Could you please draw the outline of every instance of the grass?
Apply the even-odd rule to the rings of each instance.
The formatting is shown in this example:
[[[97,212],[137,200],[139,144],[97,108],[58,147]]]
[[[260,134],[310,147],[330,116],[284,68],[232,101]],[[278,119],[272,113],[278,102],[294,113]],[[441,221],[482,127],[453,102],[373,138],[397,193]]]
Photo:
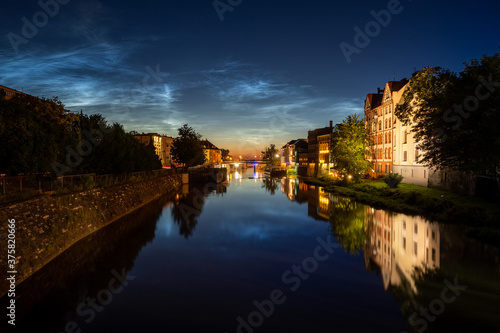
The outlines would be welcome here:
[[[377,180],[364,180],[358,183],[344,183],[331,179],[324,179],[310,178],[305,183],[324,187],[325,191],[335,193],[340,195],[354,198],[358,201],[377,208],[386,209],[411,215],[420,215],[435,221],[466,226],[468,235],[490,243],[500,244],[500,204],[494,201],[421,186],[401,183],[396,189],[389,188],[385,182]]]

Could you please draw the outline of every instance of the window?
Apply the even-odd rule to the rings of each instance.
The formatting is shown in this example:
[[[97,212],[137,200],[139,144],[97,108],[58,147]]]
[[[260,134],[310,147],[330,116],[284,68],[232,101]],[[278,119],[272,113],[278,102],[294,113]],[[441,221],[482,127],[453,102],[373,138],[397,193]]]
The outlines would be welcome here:
[[[403,144],[406,144],[407,142],[407,136],[408,134],[406,130],[405,130],[403,134]]]
[[[379,130],[382,130],[382,121],[379,121]]]
[[[404,151],[403,154],[403,161],[407,161],[407,151]]]
[[[387,147],[384,152],[384,159],[385,159],[389,158],[387,156]]]
[[[386,119],[385,122],[385,129],[389,128],[388,127],[388,119]]]
[[[388,159],[391,159],[391,148],[388,148]]]
[[[432,250],[432,261],[434,261],[435,263],[436,259],[436,251],[433,247]]]
[[[414,233],[417,234],[418,232],[418,224],[415,224],[414,227]]]
[[[386,164],[386,173],[389,173],[390,169],[389,171],[389,164]]]
[[[415,162],[418,162],[418,157],[419,155],[418,150],[415,150]]]
[[[390,105],[389,108],[389,113],[393,112],[392,111],[392,105]]]
[[[418,247],[417,242],[414,242],[414,255],[417,255],[418,251],[417,253],[418,250]]]
[[[391,136],[389,132],[388,137],[388,142],[391,143]]]
[[[401,240],[403,240],[403,244],[401,245],[403,245],[403,249],[406,250],[406,237],[402,237],[404,238]]]
[[[436,235],[435,231],[432,231],[431,233],[431,237],[434,241],[436,239]]]

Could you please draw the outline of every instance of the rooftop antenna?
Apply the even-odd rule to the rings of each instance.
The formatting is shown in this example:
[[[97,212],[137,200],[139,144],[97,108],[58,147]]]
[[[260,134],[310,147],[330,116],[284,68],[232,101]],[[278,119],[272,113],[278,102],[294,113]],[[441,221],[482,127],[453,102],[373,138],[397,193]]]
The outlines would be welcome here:
[[[394,71],[394,81],[396,81],[396,80],[395,77],[396,79],[395,73]]]

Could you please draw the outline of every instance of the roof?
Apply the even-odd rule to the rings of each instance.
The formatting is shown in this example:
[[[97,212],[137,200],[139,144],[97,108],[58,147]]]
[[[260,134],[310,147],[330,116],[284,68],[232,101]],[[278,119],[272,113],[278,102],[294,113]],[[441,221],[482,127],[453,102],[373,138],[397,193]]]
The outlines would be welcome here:
[[[367,99],[370,105],[370,109],[376,108],[382,104],[383,93],[371,93],[367,94]],[[366,102],[365,103],[366,105]]]
[[[218,148],[209,141],[206,138],[205,140],[201,140],[200,142],[204,150],[205,149],[214,149],[219,150],[219,148]]]
[[[401,79],[403,80],[397,81],[388,81],[387,84],[388,85],[391,92],[396,91],[398,91],[406,85],[409,81],[405,78]]]

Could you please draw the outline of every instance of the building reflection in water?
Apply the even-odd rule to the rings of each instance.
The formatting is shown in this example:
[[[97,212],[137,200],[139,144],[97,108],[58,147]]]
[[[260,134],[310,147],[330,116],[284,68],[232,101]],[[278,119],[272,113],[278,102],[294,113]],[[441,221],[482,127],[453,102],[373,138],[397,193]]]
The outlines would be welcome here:
[[[369,233],[365,248],[365,254],[377,264],[381,271],[384,287],[386,291],[390,285],[399,286],[403,278],[410,283],[412,288],[416,293],[416,287],[413,278],[413,273],[416,267],[422,270],[436,269],[440,267],[440,232],[438,223],[432,223],[418,216],[412,216],[380,210],[365,206],[365,224]],[[365,257],[365,262],[369,269],[368,262]]]
[[[281,191],[288,199],[302,204],[307,202],[309,216],[317,220],[330,222],[332,233],[345,251],[354,254],[359,254],[362,250],[366,271],[373,271],[381,276],[384,289],[392,293],[395,299],[401,306],[402,315],[408,319],[410,329],[418,332],[425,328],[421,320],[417,326],[415,316],[421,307],[425,308],[439,300],[446,285],[444,281],[468,286],[453,303],[447,304],[444,312],[440,314],[438,320],[426,322],[426,332],[472,329],[497,327],[500,332],[500,318],[497,313],[500,306],[500,249],[468,238],[459,227],[431,222],[419,216],[411,216],[377,209],[358,203],[353,199],[327,193],[317,186],[309,186],[298,179],[284,177],[281,181]]]

